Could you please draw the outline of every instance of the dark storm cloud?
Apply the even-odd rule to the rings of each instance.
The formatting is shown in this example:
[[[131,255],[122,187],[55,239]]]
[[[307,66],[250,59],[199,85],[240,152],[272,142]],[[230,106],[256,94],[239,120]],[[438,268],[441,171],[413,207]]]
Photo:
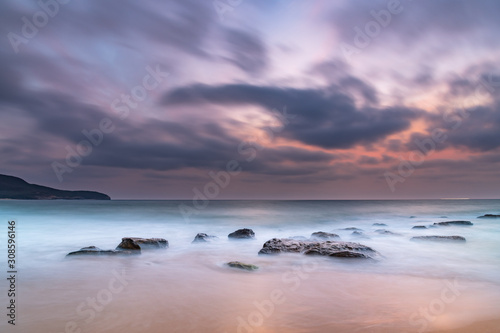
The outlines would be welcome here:
[[[378,104],[378,98],[376,90],[373,87],[359,79],[351,76],[346,76],[348,77],[343,78],[339,81],[339,85],[345,88],[352,88],[360,92],[367,103]]]
[[[228,45],[228,49],[231,54],[231,56],[225,59],[247,73],[258,73],[267,68],[268,63],[266,47],[261,39],[247,31],[232,29],[227,29],[225,33],[225,38]]]
[[[238,84],[211,86],[199,84],[176,89],[168,93],[164,98],[164,104],[196,104],[211,103],[225,105],[257,105],[269,110],[287,107],[288,113],[296,117],[286,126],[281,135],[285,137],[298,140],[310,145],[326,148],[335,148],[346,149],[361,144],[368,144],[407,129],[420,112],[415,110],[402,107],[380,108],[381,109],[365,107],[358,110],[353,99],[348,95],[338,92],[336,88],[328,89],[308,89],[284,88]]]
[[[457,108],[454,112],[441,115],[427,115],[426,117],[429,124],[426,134],[418,133],[413,133],[406,147],[411,150],[417,149],[423,151],[431,149],[439,151],[450,147],[459,148],[464,148],[471,151],[475,151],[484,152],[494,150],[500,147],[500,104],[498,103],[488,106],[476,106],[468,108]],[[442,140],[437,140],[433,139],[433,132],[440,131]]]

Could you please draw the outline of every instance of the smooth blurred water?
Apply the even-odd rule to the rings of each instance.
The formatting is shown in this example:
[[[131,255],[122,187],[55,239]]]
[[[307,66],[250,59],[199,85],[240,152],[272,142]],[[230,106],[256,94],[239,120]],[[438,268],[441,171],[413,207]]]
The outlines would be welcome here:
[[[331,332],[333,327],[339,332],[356,330],[360,332],[417,332],[423,329],[446,328],[493,317],[500,312],[500,219],[477,219],[481,214],[500,214],[500,200],[423,200],[419,201],[214,201],[187,220],[180,214],[179,205],[193,205],[188,201],[0,201],[0,238],[5,254],[0,266],[2,272],[6,271],[6,251],[7,221],[15,220],[17,224],[19,287],[18,332],[64,332],[67,322],[76,323],[75,332],[120,332],[125,329],[132,332]],[[373,247],[385,257],[377,263],[305,256],[294,254],[275,256],[257,256],[264,242],[274,237],[307,236],[316,231],[335,232],[345,241],[355,241]],[[166,238],[170,244],[169,250],[147,251],[136,257],[98,257],[64,258],[68,252],[91,245],[106,249],[114,248],[124,236]],[[105,289],[116,272],[126,272],[131,282],[90,318],[89,306],[77,307]],[[457,281],[463,288],[457,298],[431,320],[424,321],[418,311],[440,298],[447,281]],[[467,239],[466,244],[410,242],[411,237],[420,235],[460,235]],[[415,225],[425,225],[448,220],[471,220],[475,225],[470,227],[451,226],[422,230],[410,228]],[[242,227],[253,228],[257,240],[239,242],[227,240],[227,234]],[[275,305],[269,316],[254,304],[267,304],[273,290],[282,290],[287,301]],[[259,265],[257,272],[243,272],[228,268],[223,264],[234,259]],[[219,240],[209,244],[190,244],[198,232],[219,236]],[[352,231],[340,230],[347,227],[361,228],[370,239],[359,239],[352,236]],[[379,235],[376,229],[386,229],[401,235]],[[2,295],[6,294],[6,285],[0,285]],[[373,223],[386,223],[385,227],[373,226]]]

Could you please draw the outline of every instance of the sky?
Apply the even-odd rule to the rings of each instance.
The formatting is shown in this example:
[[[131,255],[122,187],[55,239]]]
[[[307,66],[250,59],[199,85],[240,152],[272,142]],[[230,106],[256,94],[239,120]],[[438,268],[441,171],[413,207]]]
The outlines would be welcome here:
[[[337,0],[143,0],[50,0],[32,1],[5,0],[0,3],[0,172],[34,183],[63,189],[101,191],[116,199],[379,199],[500,198],[500,0],[461,1],[457,0]]]

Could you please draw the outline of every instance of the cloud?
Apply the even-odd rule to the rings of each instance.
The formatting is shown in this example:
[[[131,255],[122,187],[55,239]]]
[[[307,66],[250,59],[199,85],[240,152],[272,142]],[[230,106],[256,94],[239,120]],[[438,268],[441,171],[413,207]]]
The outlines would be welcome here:
[[[231,56],[224,58],[242,70],[250,74],[256,74],[261,72],[267,68],[268,64],[267,49],[263,41],[254,34],[243,30],[231,29],[227,29],[224,34],[227,45],[227,47],[230,52]]]
[[[500,27],[498,16],[500,12],[500,3],[495,0],[470,1],[460,0],[444,0],[438,1],[424,0],[411,2],[403,1],[397,1],[402,11],[398,14],[391,15],[390,23],[384,29],[383,33],[395,37],[400,46],[404,46],[405,49],[418,48],[421,44],[419,43],[422,38],[434,38],[439,34],[448,44],[456,37],[470,36],[479,32],[486,44],[499,44],[496,32]],[[371,13],[373,11],[377,13],[387,9],[389,2],[385,0],[364,0],[352,2],[347,2],[343,5],[332,8],[327,20],[344,41],[351,42],[355,34],[354,27],[358,26],[363,30],[367,22],[375,20]],[[413,42],[408,43],[409,39]]]
[[[232,84],[213,86],[198,84],[175,89],[164,96],[163,103],[168,105],[212,103],[222,105],[254,105],[262,107],[266,110],[279,109],[286,106],[288,113],[296,117],[288,124],[280,135],[289,139],[297,140],[307,144],[323,148],[347,149],[359,145],[366,145],[382,139],[392,134],[408,129],[412,120],[418,117],[419,111],[403,107],[378,108],[366,107],[358,109],[352,97],[340,92],[334,87],[319,89],[284,88],[243,84]]]

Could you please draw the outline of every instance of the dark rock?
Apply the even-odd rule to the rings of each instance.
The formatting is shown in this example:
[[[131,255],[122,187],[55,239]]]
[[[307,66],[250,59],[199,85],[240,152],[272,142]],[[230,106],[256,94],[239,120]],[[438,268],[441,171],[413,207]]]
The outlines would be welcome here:
[[[440,216],[440,218],[448,218],[448,216]]]
[[[308,240],[308,238],[303,236],[292,236],[290,237],[289,238],[289,239],[298,240],[304,240],[304,241]]]
[[[357,237],[366,239],[370,239],[371,238],[366,235],[361,231],[353,231],[351,235]]]
[[[250,271],[255,270],[257,270],[259,267],[255,265],[242,263],[238,261],[233,261],[231,262],[225,263],[230,267],[242,269]]]
[[[164,239],[160,238],[150,238],[128,237],[124,237],[121,242],[116,248],[118,250],[130,250],[135,251],[143,249],[153,249],[168,248],[168,241]]]
[[[251,239],[255,237],[255,234],[252,229],[243,228],[245,229],[240,229],[235,231],[235,232],[229,234],[228,237],[228,238],[239,239]]]
[[[412,229],[427,229],[427,227],[422,225],[417,225],[419,226],[413,226]]]
[[[434,223],[434,225],[439,226],[448,226],[453,225],[468,226],[473,225],[473,223],[469,221],[446,221],[444,222],[440,222]]]
[[[361,229],[354,227],[350,227],[346,228],[338,229],[339,230],[344,230],[351,231],[349,230],[358,231],[363,231],[363,229]]]
[[[410,218],[416,218],[416,216],[410,216]]]
[[[386,224],[382,223],[373,223],[372,226],[388,226]]]
[[[93,246],[89,246],[87,247],[81,248],[80,250],[68,253],[67,256],[82,255],[92,255],[96,256],[107,255],[128,255],[141,253],[136,251],[132,251],[124,250],[126,251],[114,250],[103,250],[97,247]]]
[[[319,231],[321,232],[315,232],[311,234],[311,238],[316,239],[329,240],[340,239],[340,237],[336,234],[324,232]]]
[[[466,240],[464,237],[460,236],[419,236],[415,237],[412,237],[411,240],[414,241],[448,241],[461,242],[465,242]]]
[[[288,239],[281,239],[273,238],[265,243],[259,253],[260,254],[294,253],[302,253],[308,255],[316,255],[349,258],[367,258],[374,259],[381,255],[378,252],[364,245],[350,242],[332,241],[300,241]]]
[[[477,217],[480,218],[500,218],[500,215],[490,214],[486,214],[482,216]]]
[[[195,237],[192,243],[209,242],[209,241],[217,239],[218,237],[205,234],[206,233],[198,233]]]
[[[389,231],[384,229],[379,229],[374,231],[380,234],[387,235],[401,236],[401,234],[392,232],[393,231]]]

